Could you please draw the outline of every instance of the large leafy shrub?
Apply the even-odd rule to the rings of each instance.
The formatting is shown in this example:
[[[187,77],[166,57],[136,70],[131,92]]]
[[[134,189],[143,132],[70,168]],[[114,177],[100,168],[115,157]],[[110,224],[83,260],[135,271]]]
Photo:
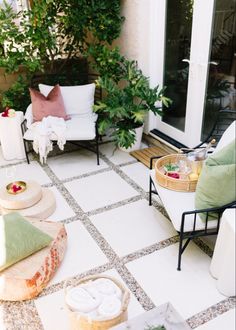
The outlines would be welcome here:
[[[28,10],[16,12],[4,1],[0,8],[0,67],[4,67],[7,72],[17,72],[20,65],[23,66],[27,72],[28,83],[35,72],[57,73],[57,74],[64,71],[68,62],[72,59],[87,56],[87,50],[90,44],[95,44],[104,43],[111,44],[113,40],[119,36],[123,18],[120,14],[120,0],[101,0],[97,1],[93,0],[42,0],[32,2],[32,7]],[[15,102],[12,98],[10,101]]]
[[[148,77],[144,76],[142,72],[138,67],[136,62],[128,59],[121,55],[118,48],[110,49],[105,46],[99,46],[97,47],[92,47],[91,52],[94,56],[95,60],[95,66],[101,77],[97,81],[98,86],[102,88],[105,93],[104,99],[94,106],[94,111],[99,115],[98,120],[98,128],[100,134],[104,134],[110,129],[112,129],[112,135],[117,145],[126,148],[130,147],[135,141],[135,133],[134,129],[142,125],[148,112],[151,111],[156,115],[162,115],[161,102],[167,107],[170,103],[170,99],[164,96],[164,88],[155,87],[150,89]],[[95,55],[97,51],[97,57]]]

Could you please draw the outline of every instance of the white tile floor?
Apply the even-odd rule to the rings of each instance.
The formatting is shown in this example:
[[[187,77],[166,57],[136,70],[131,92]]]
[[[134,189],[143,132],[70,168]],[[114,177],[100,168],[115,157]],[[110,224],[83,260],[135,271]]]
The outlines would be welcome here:
[[[171,237],[177,234],[167,219],[158,211],[153,207],[148,205],[147,200],[141,200],[136,202],[122,206],[106,212],[90,217],[91,220],[103,236],[119,256],[123,256],[136,251],[163,240]]]
[[[39,164],[35,161],[31,161],[29,165],[26,163],[14,165],[10,165],[9,167],[5,168],[0,168],[0,186],[1,186],[9,182],[10,179],[12,181],[21,180],[25,181],[30,180],[37,180],[41,185],[50,183],[52,181],[51,180]]]
[[[74,212],[68,204],[65,199],[56,187],[50,187],[49,189],[53,192],[56,199],[56,209],[54,213],[50,216],[50,220],[57,221],[61,221],[75,216],[75,214]]]
[[[89,234],[80,222],[81,221],[76,221],[66,225],[66,229],[68,237],[68,241],[67,248],[64,259],[62,262],[61,266],[53,278],[51,284],[57,283],[67,278],[84,272],[88,270],[104,264],[108,262],[106,257]]]
[[[193,326],[200,330],[225,329],[229,330],[234,329],[235,323],[234,314],[235,310],[231,309],[223,314],[219,311],[217,316],[205,324],[198,327],[202,323],[200,319],[196,321],[194,315],[201,312],[203,318],[207,315],[212,319],[212,313],[206,310],[226,299],[216,289],[215,280],[209,275],[210,257],[193,243],[186,250],[183,256],[182,272],[176,271],[178,244],[165,245],[176,233],[171,224],[155,207],[149,207],[145,194],[148,190],[148,169],[128,154],[117,149],[113,155],[114,146],[110,143],[100,146],[104,156],[99,167],[96,164],[95,154],[85,151],[69,153],[48,159],[48,165],[57,178],[62,181],[68,179],[68,182],[58,184],[50,173],[36,161],[14,165],[17,178],[25,180],[34,179],[47,186],[55,193],[57,204],[57,211],[49,218],[53,221],[64,221],[68,237],[67,251],[61,266],[42,295],[35,299],[29,310],[29,315],[35,314],[34,318],[40,325],[35,329],[27,322],[27,317],[21,315],[21,307],[24,303],[18,304],[20,318],[6,330],[24,329],[37,330],[69,330],[68,318],[64,304],[63,280],[77,276],[93,273],[95,268],[119,279],[132,291],[131,300],[128,311],[131,318],[154,306],[170,301],[178,312],[186,319],[191,317],[198,323]],[[10,178],[6,173],[6,165],[13,163],[2,160],[0,151],[0,185],[6,184]],[[142,194],[132,186],[131,182],[125,180],[122,171],[142,189]],[[4,329],[4,311],[0,302],[0,330]],[[151,250],[150,246],[163,240],[162,249]],[[132,261],[128,257],[124,266],[122,257],[132,254]],[[14,320],[17,317],[13,314],[9,316]],[[79,175],[79,179],[69,179]],[[93,211],[92,215],[83,213]]]
[[[209,273],[210,262],[210,258],[204,253],[192,242],[186,250],[183,256],[182,268],[181,272],[176,270],[177,264],[177,257],[178,245],[174,244],[166,248],[134,261],[127,264],[129,270],[155,304],[159,305],[169,301],[175,306],[180,313],[185,319],[226,298],[216,290],[216,283]]]
[[[227,312],[214,319],[199,327],[198,326],[198,330],[234,330],[236,329],[235,316],[235,310],[231,310]]]
[[[116,148],[115,147],[112,143],[105,143],[107,144],[103,144],[100,148],[100,150],[110,161],[116,165],[129,162],[134,160],[134,158],[127,153],[124,152]]]
[[[136,191],[117,174],[113,171],[109,171],[104,173],[103,173],[72,181],[72,182],[65,183],[65,186],[69,192],[74,198],[78,204],[85,212],[93,210],[113,204],[132,197],[138,195]]]
[[[143,189],[147,192],[149,189],[149,174],[146,166],[139,162],[136,162],[138,163],[128,165],[122,167],[122,171],[126,174],[133,180]]]
[[[96,154],[86,150],[82,149],[81,150],[68,154],[64,154],[48,159],[48,165],[59,179],[62,180],[72,177],[75,177],[87,173],[99,170],[108,167],[102,159],[98,169],[96,158]]]

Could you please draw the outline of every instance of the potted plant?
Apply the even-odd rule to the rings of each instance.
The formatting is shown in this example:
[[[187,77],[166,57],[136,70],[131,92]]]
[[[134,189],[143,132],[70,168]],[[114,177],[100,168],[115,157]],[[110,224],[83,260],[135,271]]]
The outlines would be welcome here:
[[[103,90],[105,95],[104,99],[94,106],[94,112],[98,114],[98,129],[100,134],[102,135],[106,133],[108,129],[112,129],[112,136],[114,139],[117,146],[124,148],[129,151],[140,148],[139,147],[136,142],[136,133],[143,125],[147,114],[150,110],[156,115],[162,115],[161,106],[160,107],[161,101],[166,107],[171,103],[170,99],[164,96],[164,92],[165,88],[159,88],[159,86],[152,88],[149,85],[149,80],[137,66],[137,62],[128,60],[121,56],[119,57],[118,69],[116,65],[116,72],[120,72],[115,75],[105,75],[100,77],[97,81],[98,86]],[[111,57],[109,61],[113,61]]]

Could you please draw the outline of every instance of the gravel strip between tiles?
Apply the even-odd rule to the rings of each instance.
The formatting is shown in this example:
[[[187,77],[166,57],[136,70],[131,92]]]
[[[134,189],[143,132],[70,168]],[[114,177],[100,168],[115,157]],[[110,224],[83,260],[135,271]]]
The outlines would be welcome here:
[[[33,300],[29,300],[31,301],[23,302],[2,302],[3,310],[3,319],[6,330],[43,330],[43,326],[41,322],[41,320],[37,311],[37,309]]]
[[[187,322],[192,329],[194,329],[219,316],[232,309],[235,309],[236,303],[236,298],[234,297],[230,297],[216,304],[197,314],[191,317],[187,320]]]

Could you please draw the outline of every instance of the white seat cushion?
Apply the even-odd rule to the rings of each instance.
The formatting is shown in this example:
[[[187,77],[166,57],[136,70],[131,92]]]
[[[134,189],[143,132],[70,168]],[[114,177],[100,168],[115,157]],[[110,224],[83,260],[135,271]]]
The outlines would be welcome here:
[[[71,116],[71,119],[66,121],[67,128],[66,129],[65,137],[67,141],[91,140],[95,138],[96,134],[95,123],[96,125],[97,115],[92,113],[93,114],[75,115]],[[33,139],[34,141],[34,133],[33,126],[37,125],[37,123],[34,123],[32,127],[32,124],[25,133],[24,135],[24,139],[32,141]],[[57,140],[57,137],[53,132],[50,137],[51,140]]]
[[[91,113],[94,102],[95,84],[93,83],[91,84],[82,85],[76,86],[60,86],[60,88],[64,103],[67,116],[68,115],[76,115],[80,114]],[[41,93],[45,96],[47,96],[54,86],[45,85],[43,84],[39,84],[39,89]]]
[[[178,231],[180,231],[181,225],[182,216],[183,212],[195,210],[195,192],[180,192],[171,190],[164,188],[157,183],[155,176],[155,170],[153,169],[150,174],[160,198],[173,224],[174,228]],[[190,215],[185,217],[185,223],[184,232],[188,232],[193,230],[194,215]],[[205,222],[198,215],[197,218],[195,230],[200,230],[205,228]],[[217,224],[217,220],[212,220],[208,222],[208,228],[216,228]]]

